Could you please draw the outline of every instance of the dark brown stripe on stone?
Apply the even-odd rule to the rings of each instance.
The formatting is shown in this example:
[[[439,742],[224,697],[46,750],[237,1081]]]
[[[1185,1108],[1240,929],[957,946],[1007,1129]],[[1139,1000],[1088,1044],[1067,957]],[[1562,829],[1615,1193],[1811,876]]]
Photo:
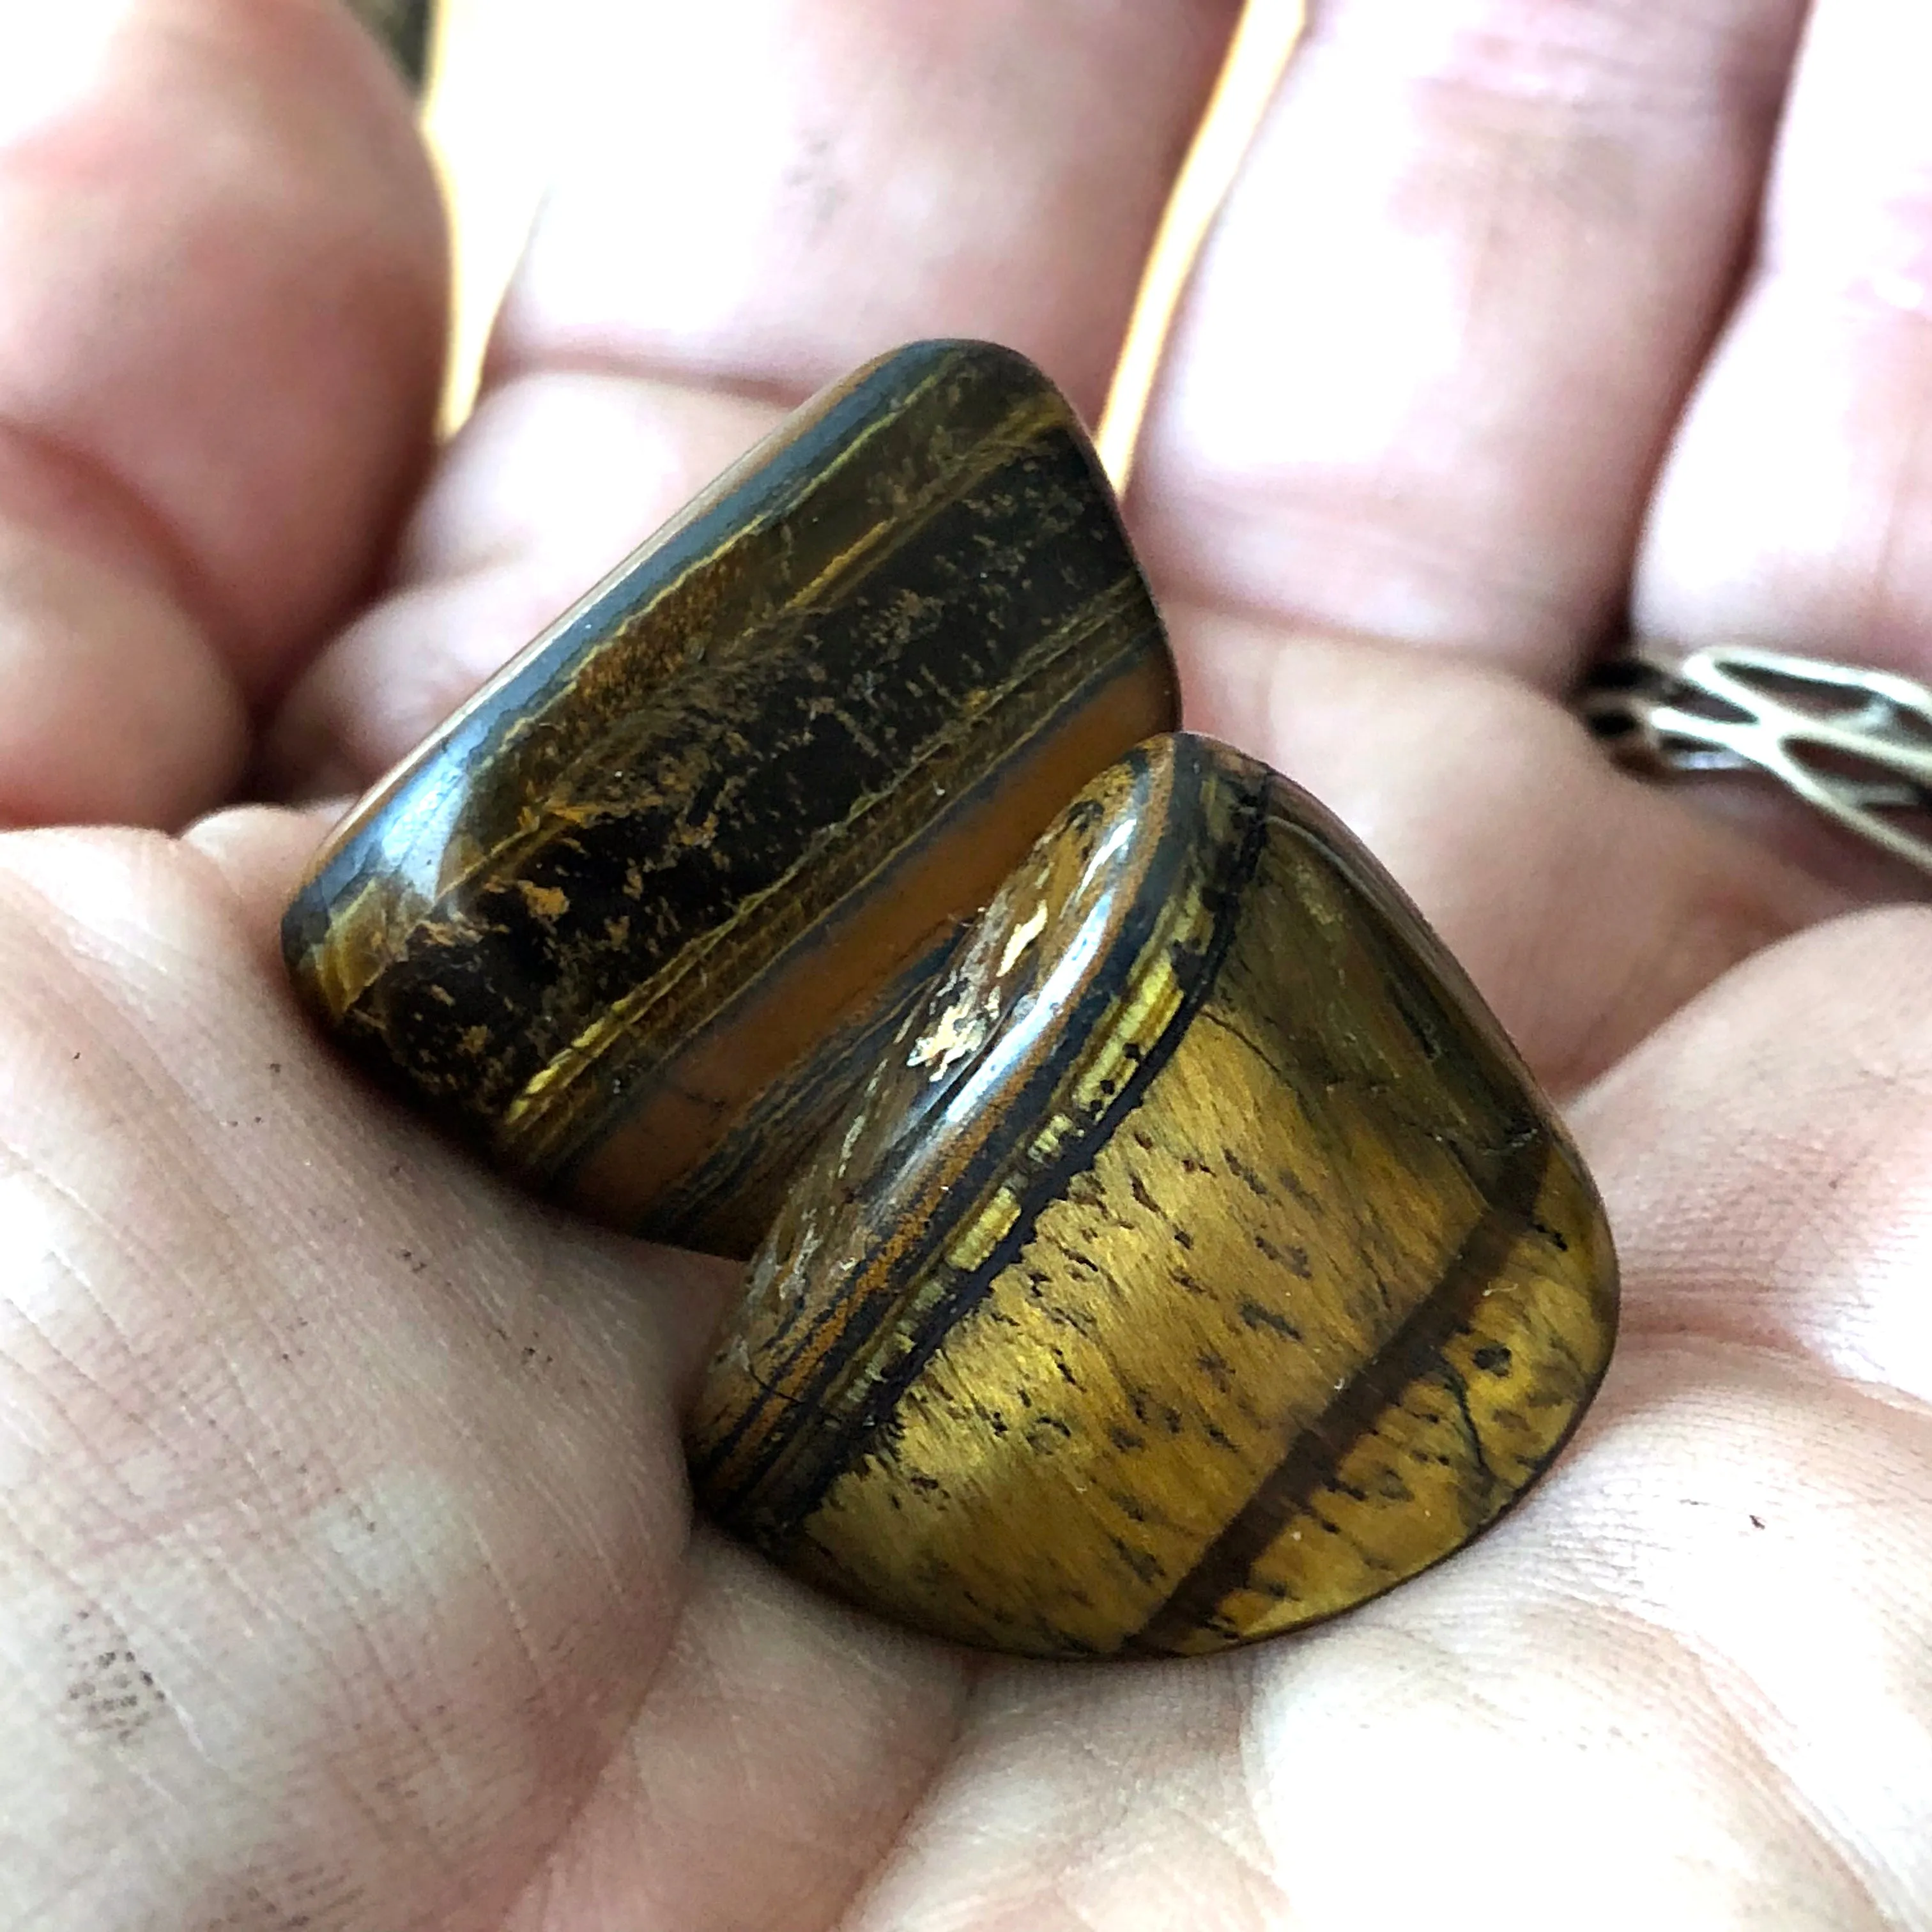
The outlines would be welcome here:
[[[1064,1105],[1065,1083],[1121,985],[1130,982],[1174,882],[1200,849],[1199,775],[1185,758],[1183,776],[1168,796],[1167,822],[1105,958],[1097,962],[1087,994],[1065,1014],[1048,1050],[944,1198],[944,1210],[924,1226],[916,1245],[894,1256],[894,1272],[916,1280],[942,1268],[941,1255],[961,1222],[1000,1179],[1020,1192],[1020,1210],[1012,1226],[986,1258],[963,1274],[945,1269],[945,1287],[909,1336],[902,1329],[890,1366],[874,1366],[867,1344],[901,1304],[877,1302],[787,1412],[793,1426],[776,1436],[753,1473],[730,1500],[714,1497],[714,1506],[752,1513],[761,1540],[776,1544],[795,1534],[844,1471],[864,1456],[956,1325],[982,1304],[991,1286],[1032,1240],[1041,1214],[1066,1193],[1137,1108],[1189,1031],[1214,986],[1240,920],[1242,895],[1252,882],[1268,830],[1262,789],[1257,785],[1235,809],[1238,836],[1219,849],[1208,896],[1212,919],[1205,945],[1175,958],[1172,967],[1182,994],[1168,1022],[1106,1106],[1079,1122],[1058,1155],[1043,1167],[1015,1174],[1038,1121]],[[863,1401],[832,1426],[825,1418],[838,1412],[833,1385],[862,1378]],[[790,1464],[776,1481],[769,1472],[790,1452]],[[866,1254],[854,1272],[862,1276],[878,1258]]]
[[[1508,1264],[1516,1246],[1529,1228],[1554,1156],[1551,1143],[1532,1124],[1526,1124],[1521,1139],[1502,1151],[1491,1171],[1470,1176],[1478,1196],[1489,1203],[1434,1288],[1354,1376],[1313,1425],[1300,1434],[1244,1507],[1126,1646],[1149,1654],[1169,1654],[1191,1631],[1211,1622],[1216,1606],[1246,1582],[1253,1566],[1297,1514],[1330,1480],[1348,1450],[1418,1377],[1418,1363],[1434,1355],[1468,1321],[1475,1304]]]

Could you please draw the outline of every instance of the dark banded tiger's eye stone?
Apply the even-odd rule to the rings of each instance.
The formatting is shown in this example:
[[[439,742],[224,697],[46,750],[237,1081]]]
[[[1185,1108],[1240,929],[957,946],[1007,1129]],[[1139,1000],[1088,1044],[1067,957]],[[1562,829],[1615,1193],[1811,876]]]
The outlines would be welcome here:
[[[1522,1493],[1571,1432],[1606,1367],[1615,1330],[1616,1265],[1598,1197],[1574,1148],[1474,992],[1394,884],[1336,820],[1289,782],[1227,748],[1185,734],[1153,740],[1096,780],[1044,836],[894,1039],[888,1058],[786,1202],[709,1371],[688,1443],[698,1492],[712,1514],[790,1568],[857,1602],[947,1639],[1042,1656],[1204,1652],[1288,1630],[1358,1604],[1457,1550]]]
[[[1175,687],[1162,632],[1088,440],[1064,398],[1022,357],[986,344],[932,342],[889,356],[811,403],[525,652],[361,806],[332,841],[286,917],[284,947],[296,983],[328,1028],[378,1074],[529,1182],[620,1226],[728,1254],[751,1252],[785,1183],[943,964],[951,940],[1068,799],[1135,742],[1175,722]]]

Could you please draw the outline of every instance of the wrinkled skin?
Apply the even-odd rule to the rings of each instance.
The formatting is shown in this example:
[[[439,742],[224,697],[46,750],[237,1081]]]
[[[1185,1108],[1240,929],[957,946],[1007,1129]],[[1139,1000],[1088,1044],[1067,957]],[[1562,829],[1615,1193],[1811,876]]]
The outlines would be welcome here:
[[[1753,788],[1646,788],[1603,765],[1559,700],[1616,622],[1932,670],[1932,14],[1890,1],[1329,0],[1205,258],[1159,393],[1130,511],[1183,655],[1190,716],[1307,782],[1362,832],[1440,926],[1564,1106],[1603,1184],[1626,1261],[1624,1339],[1589,1424],[1544,1486],[1495,1534],[1418,1582],[1311,1637],[1188,1665],[1064,1670],[964,1658],[827,1606],[690,1524],[676,1422],[719,1287],[704,1266],[564,1223],[472,1169],[338,1068],[292,1010],[272,949],[277,909],[327,813],[230,802],[338,794],[363,782],[797,397],[884,346],[938,332],[1012,340],[1095,407],[1167,182],[1232,22],[1228,0],[554,1],[530,86],[572,91],[548,202],[500,322],[476,420],[434,451],[446,244],[403,94],[334,0],[59,0],[0,26],[0,1924],[38,1931],[1057,1932],[1060,1929],[1932,1927],[1932,926],[1906,880]]]

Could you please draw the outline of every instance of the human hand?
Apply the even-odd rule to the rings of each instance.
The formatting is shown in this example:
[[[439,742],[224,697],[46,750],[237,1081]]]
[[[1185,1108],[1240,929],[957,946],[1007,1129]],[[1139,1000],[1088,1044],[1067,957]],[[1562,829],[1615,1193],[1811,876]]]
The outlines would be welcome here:
[[[342,1070],[292,1009],[274,948],[276,914],[326,814],[224,805],[250,771],[290,796],[361,784],[806,390],[896,340],[944,332],[1010,340],[1096,407],[1163,194],[1234,16],[1227,0],[1150,7],[801,0],[555,8],[580,131],[508,306],[477,418],[432,464],[428,436],[443,330],[439,218],[402,96],[334,0],[68,0],[5,31],[0,115],[0,805],[24,829],[0,843],[0,1924],[44,1932],[1051,1928],[1932,1925],[1932,1005],[1922,910],[1862,910],[1901,884],[1766,796],[1646,788],[1608,768],[1558,701],[1618,614],[1691,644],[1730,636],[1932,674],[1932,548],[1924,542],[1932,129],[1918,98],[1932,16],[1835,0],[1785,0],[1614,9],[1580,0],[1336,0],[1322,13],[1205,261],[1155,407],[1130,515],[1172,620],[1193,724],[1268,758],[1348,818],[1437,922],[1567,1110],[1605,1190],[1625,1263],[1624,1339],[1591,1420],[1535,1496],[1490,1537],[1424,1579],[1319,1632],[1212,1661],[1063,1668],[960,1656],[824,1603],[688,1522],[675,1421],[718,1286],[700,1264],[566,1223],[472,1168]]]

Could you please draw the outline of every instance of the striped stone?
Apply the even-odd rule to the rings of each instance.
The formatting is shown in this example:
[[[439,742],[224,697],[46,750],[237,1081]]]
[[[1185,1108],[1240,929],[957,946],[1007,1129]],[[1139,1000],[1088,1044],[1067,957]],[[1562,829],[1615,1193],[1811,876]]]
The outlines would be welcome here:
[[[808,405],[539,640],[364,802],[334,838],[285,920],[284,947],[296,982],[322,1022],[376,1074],[526,1181],[622,1227],[732,1255],[752,1251],[790,1178],[944,964],[952,940],[1068,799],[1124,750],[1175,721],[1175,686],[1162,632],[1088,440],[1063,398],[1022,357],[982,344],[928,343],[887,356]]]
[[[1331,816],[1286,780],[1225,747],[1184,734],[1153,740],[1097,779],[1048,832],[896,1035],[890,1055],[785,1204],[708,1374],[689,1439],[698,1493],[712,1514],[792,1569],[871,1609],[959,1642],[1046,1656],[1207,1651],[1286,1630],[1354,1606],[1455,1551],[1520,1496],[1571,1432],[1606,1366],[1615,1329],[1616,1266],[1598,1198],[1572,1146],[1473,990],[1388,878]]]

